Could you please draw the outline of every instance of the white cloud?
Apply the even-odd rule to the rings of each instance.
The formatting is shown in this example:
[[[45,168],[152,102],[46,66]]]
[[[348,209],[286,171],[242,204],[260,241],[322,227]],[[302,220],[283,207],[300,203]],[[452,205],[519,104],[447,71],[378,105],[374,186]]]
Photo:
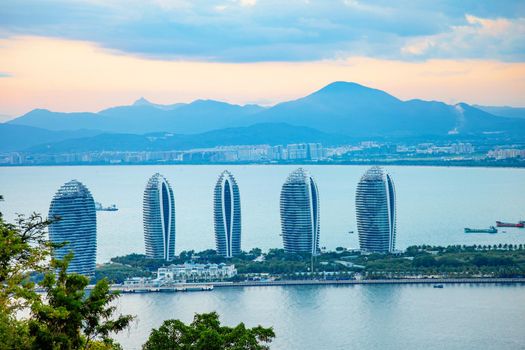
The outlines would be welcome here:
[[[302,0],[291,0],[284,2],[277,0],[78,0],[28,0],[0,1],[0,32],[4,38],[19,35],[36,35],[88,41],[119,52],[164,59],[196,59],[229,62],[304,61],[345,57],[358,55],[371,57],[416,60],[439,58],[469,59],[473,58],[515,61],[525,60],[525,24],[525,7],[510,2],[458,2],[454,0],[431,2],[403,0],[399,2],[354,0],[318,1]]]
[[[257,1],[258,0],[239,0],[240,5],[246,7],[252,7],[256,5]]]
[[[347,6],[351,7],[355,6],[359,6],[359,2],[356,0],[343,0],[343,3]]]
[[[467,14],[465,15],[466,25],[452,26],[450,31],[428,36],[421,37],[409,40],[401,49],[402,54],[408,56],[413,56],[452,57],[456,56],[469,57],[495,57],[510,58],[517,52],[525,49],[525,18],[510,19],[504,18],[500,18],[492,19],[482,18]]]
[[[406,45],[401,48],[401,52],[404,54],[414,55],[418,56],[423,54],[433,46],[435,45],[433,41],[429,38],[422,38],[424,39],[415,40],[412,42]]]
[[[162,9],[165,10],[169,11],[174,10],[187,9],[191,7],[191,2],[186,0],[152,0],[153,3]]]

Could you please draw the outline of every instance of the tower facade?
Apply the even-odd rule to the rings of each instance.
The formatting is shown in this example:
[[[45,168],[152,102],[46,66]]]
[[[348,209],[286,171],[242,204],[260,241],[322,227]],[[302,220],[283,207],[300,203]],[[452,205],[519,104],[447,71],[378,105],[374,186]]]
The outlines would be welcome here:
[[[394,183],[390,175],[379,167],[372,167],[363,175],[358,184],[356,195],[356,210],[360,249],[367,251],[382,253],[391,252],[395,250],[396,229],[396,204]]]
[[[217,253],[222,256],[229,258],[240,253],[241,249],[241,213],[239,189],[234,177],[230,172],[224,171],[219,177],[214,190],[214,224],[216,245]]]
[[[299,168],[291,173],[283,185],[280,197],[280,210],[283,242],[285,251],[289,253],[307,252],[316,255],[319,250],[319,246],[320,224],[319,220],[320,212],[318,187],[316,183],[309,173],[303,169]]]
[[[51,202],[48,217],[52,220],[56,220],[49,227],[49,238],[52,243],[62,243],[67,242],[65,245],[54,250],[54,257],[58,259],[63,259],[65,255],[71,252],[74,254],[67,271],[70,273],[77,273],[89,276],[94,276],[96,260],[97,243],[96,230],[96,213],[94,200],[89,190],[80,182],[76,180],[71,180],[63,185],[56,193]]]
[[[175,210],[173,190],[167,180],[160,174],[156,172],[149,180],[146,186],[143,197],[143,216],[144,232],[146,256],[154,259],[163,259],[167,261],[172,260],[175,255]]]

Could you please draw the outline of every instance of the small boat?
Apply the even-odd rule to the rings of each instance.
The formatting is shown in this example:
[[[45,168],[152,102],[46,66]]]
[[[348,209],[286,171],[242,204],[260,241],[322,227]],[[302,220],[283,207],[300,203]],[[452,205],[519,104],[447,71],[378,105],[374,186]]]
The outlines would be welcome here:
[[[443,284],[435,284],[437,285],[433,285],[433,288],[444,288]]]
[[[118,211],[118,209],[115,204],[113,204],[107,207],[105,207],[99,202],[95,202],[95,210],[98,211]]]
[[[498,221],[496,221],[497,228],[498,227],[508,227],[523,228],[525,227],[525,223],[522,221],[521,221],[518,223],[509,223]]]
[[[490,228],[486,229],[479,229],[465,228],[464,231],[466,233],[489,233],[494,234],[492,233],[497,233],[498,231],[494,226],[490,226]]]

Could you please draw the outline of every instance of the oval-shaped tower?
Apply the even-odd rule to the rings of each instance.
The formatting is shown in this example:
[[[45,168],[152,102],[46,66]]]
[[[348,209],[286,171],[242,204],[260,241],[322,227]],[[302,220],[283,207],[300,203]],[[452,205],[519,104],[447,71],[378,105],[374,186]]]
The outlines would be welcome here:
[[[299,168],[291,173],[282,187],[280,198],[280,209],[283,241],[285,252],[290,253],[306,252],[316,255],[319,250],[319,245],[320,225],[319,218],[320,214],[319,197],[318,189],[316,183],[305,169]]]
[[[175,210],[173,190],[165,177],[156,172],[149,180],[146,186],[143,197],[143,218],[146,257],[156,259],[163,259],[167,261],[172,260],[175,255]]]
[[[89,190],[80,182],[76,180],[71,180],[63,185],[56,193],[51,202],[48,217],[57,220],[49,226],[49,237],[51,242],[56,243],[68,242],[65,246],[55,249],[54,254],[55,258],[62,259],[71,251],[74,255],[70,263],[67,271],[70,273],[77,273],[89,276],[94,276],[96,260],[97,243],[96,230],[96,216],[95,203]]]
[[[395,251],[396,227],[396,205],[394,184],[391,176],[379,167],[372,167],[363,175],[358,184],[356,195],[356,210],[360,249],[365,251],[383,253]]]
[[[219,177],[214,190],[214,220],[215,236],[217,253],[222,256],[229,258],[240,253],[241,249],[241,218],[240,195],[238,186],[232,174],[228,171],[223,171]]]

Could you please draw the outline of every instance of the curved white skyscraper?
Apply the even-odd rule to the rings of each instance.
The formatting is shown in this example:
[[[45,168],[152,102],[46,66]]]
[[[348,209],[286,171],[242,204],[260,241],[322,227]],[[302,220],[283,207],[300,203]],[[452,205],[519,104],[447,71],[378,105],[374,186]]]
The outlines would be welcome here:
[[[224,171],[219,177],[214,190],[214,222],[216,245],[217,253],[222,256],[229,258],[240,253],[241,247],[241,217],[240,196],[238,186],[234,178],[230,172]]]
[[[394,184],[391,176],[379,167],[372,167],[363,175],[358,184],[356,195],[356,209],[360,248],[366,251],[383,253],[394,251],[395,247],[396,229],[396,205]]]
[[[288,253],[307,252],[316,255],[319,250],[319,240],[320,228],[319,217],[320,213],[318,189],[316,183],[305,169],[299,168],[291,173],[282,187],[280,198],[280,209],[283,241],[285,251]]]
[[[70,263],[67,271],[70,273],[77,273],[89,276],[93,276],[95,271],[97,244],[96,229],[96,216],[95,203],[89,190],[80,182],[76,180],[72,180],[63,185],[56,193],[51,202],[48,215],[49,219],[58,219],[49,226],[49,237],[51,242],[56,243],[68,242],[65,246],[55,249],[54,254],[55,258],[61,259],[72,250],[74,257]]]
[[[163,259],[167,261],[172,260],[175,255],[175,212],[174,197],[172,189],[167,180],[160,174],[156,172],[149,180],[146,186],[143,197],[143,218],[146,256],[155,259]]]

